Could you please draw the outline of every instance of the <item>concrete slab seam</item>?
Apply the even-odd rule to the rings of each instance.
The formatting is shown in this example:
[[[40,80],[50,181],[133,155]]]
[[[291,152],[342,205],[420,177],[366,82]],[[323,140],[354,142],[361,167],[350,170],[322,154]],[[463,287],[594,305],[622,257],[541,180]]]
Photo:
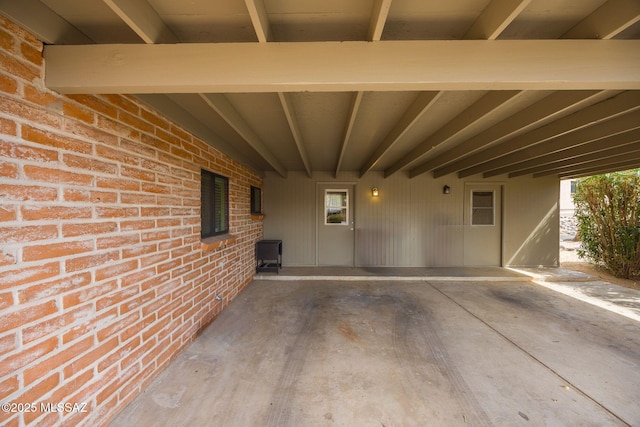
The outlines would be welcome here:
[[[579,387],[567,378],[528,351],[483,319],[478,316],[462,305],[452,297],[442,290],[430,282],[425,282],[428,284],[435,290],[471,316],[473,317],[493,331],[498,335],[549,371],[555,375],[568,385],[574,390],[582,395],[623,423],[624,425],[631,426],[631,425],[618,415]]]
[[[531,277],[464,277],[444,276],[440,277],[428,276],[340,276],[279,276],[275,275],[271,276],[256,275],[253,280],[272,281],[400,281],[404,282],[427,281],[436,281],[459,282],[463,281],[474,282],[484,282],[488,281],[495,282],[531,282]]]

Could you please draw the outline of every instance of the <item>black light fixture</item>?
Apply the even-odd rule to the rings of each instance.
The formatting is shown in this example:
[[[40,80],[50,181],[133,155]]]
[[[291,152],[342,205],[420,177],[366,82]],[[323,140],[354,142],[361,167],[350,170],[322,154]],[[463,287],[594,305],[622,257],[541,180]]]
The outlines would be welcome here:
[[[449,186],[448,185],[444,185],[443,190],[443,194],[450,194],[450,190],[451,190]]]
[[[372,197],[378,197],[379,195],[379,191],[377,187],[373,187],[371,191],[372,191]]]

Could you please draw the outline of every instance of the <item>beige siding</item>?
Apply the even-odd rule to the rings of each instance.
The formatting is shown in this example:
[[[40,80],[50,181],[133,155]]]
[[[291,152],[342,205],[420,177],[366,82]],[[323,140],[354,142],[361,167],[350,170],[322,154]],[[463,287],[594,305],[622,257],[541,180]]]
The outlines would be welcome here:
[[[369,172],[359,180],[357,173],[342,173],[337,179],[328,173],[314,173],[311,179],[301,172],[294,172],[283,178],[274,173],[267,173],[264,180],[265,210],[264,233],[265,239],[283,239],[283,262],[285,266],[316,265],[316,187],[319,182],[355,183],[355,266],[459,266],[464,264],[464,235],[463,214],[465,182],[498,182],[504,186],[503,211],[503,248],[502,259],[504,265],[556,265],[558,256],[558,218],[557,214],[558,180],[554,178],[533,179],[528,177],[509,179],[502,177],[487,181],[477,176],[462,180],[450,175],[437,179],[424,175],[411,179],[400,173],[385,179],[380,172]],[[371,196],[371,187],[377,187],[381,193],[377,199]],[[451,186],[451,193],[445,196],[441,190],[445,184]]]
[[[518,266],[557,266],[559,261],[559,180],[554,177],[550,177],[531,179],[524,177],[509,180],[505,192],[504,227],[504,240],[503,261],[505,265]]]
[[[356,265],[371,266],[400,266],[453,265],[453,260],[461,255],[461,211],[458,207],[460,196],[452,185],[452,193],[448,195],[442,194],[442,186],[449,182],[445,179],[435,180],[427,176],[419,177],[411,180],[399,174],[385,180],[380,173],[369,173],[357,184],[356,229]],[[376,199],[371,197],[371,187],[379,187],[380,197]]]
[[[279,239],[283,241],[283,265],[307,266],[316,264],[316,244],[315,181],[309,179],[304,172],[290,172],[286,179],[274,174],[267,174],[269,183],[264,182],[263,202],[265,217],[264,226],[270,230],[264,234],[264,239]]]

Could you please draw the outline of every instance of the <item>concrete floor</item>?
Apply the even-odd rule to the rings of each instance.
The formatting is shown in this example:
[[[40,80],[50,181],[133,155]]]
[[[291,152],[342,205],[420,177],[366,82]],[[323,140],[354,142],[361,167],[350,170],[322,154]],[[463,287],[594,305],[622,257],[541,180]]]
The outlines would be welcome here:
[[[512,280],[437,280],[396,281],[392,280],[325,281],[285,280],[255,281],[139,396],[112,421],[111,426],[406,426],[473,425],[582,426],[640,425],[640,326],[639,322],[520,279],[515,273]]]

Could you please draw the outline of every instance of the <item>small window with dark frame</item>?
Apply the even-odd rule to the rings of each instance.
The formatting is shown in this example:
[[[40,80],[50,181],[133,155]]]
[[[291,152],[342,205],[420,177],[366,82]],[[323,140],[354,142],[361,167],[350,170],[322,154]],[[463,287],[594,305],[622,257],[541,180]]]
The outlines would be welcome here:
[[[262,214],[262,201],[261,188],[250,186],[251,194],[251,214]]]
[[[228,233],[229,229],[229,221],[228,182],[228,178],[208,171],[203,169],[201,172],[201,237],[204,238]]]

